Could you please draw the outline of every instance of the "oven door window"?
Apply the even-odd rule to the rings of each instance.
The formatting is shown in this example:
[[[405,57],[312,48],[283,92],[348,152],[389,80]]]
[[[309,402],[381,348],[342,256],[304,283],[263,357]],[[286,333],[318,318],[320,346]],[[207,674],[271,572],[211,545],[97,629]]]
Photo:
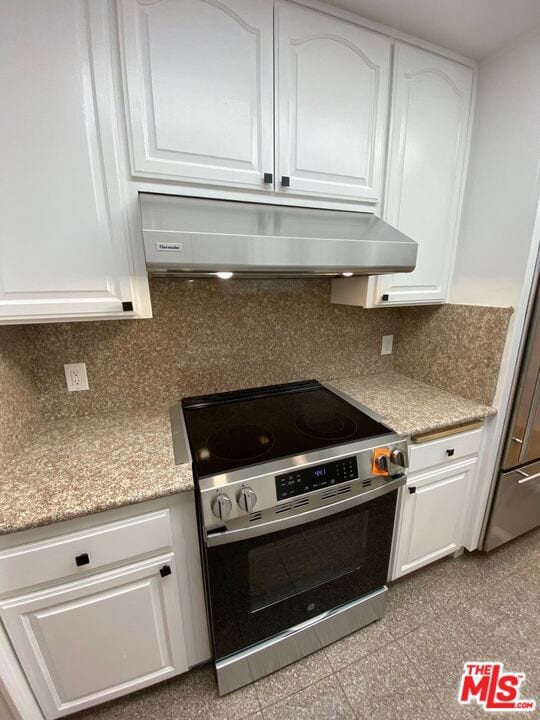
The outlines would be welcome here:
[[[208,549],[208,584],[215,657],[221,658],[273,636],[314,616],[354,600],[383,585],[387,581],[397,490],[353,508],[304,525]]]

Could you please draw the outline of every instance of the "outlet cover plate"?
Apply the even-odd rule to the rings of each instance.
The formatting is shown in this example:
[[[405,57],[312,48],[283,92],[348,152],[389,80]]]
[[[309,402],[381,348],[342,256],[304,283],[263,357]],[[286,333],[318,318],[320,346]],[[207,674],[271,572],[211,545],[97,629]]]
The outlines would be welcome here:
[[[393,335],[382,335],[381,355],[387,355],[392,354],[393,348]]]
[[[68,392],[80,391],[89,389],[86,367],[85,363],[70,363],[64,365],[67,388]]]

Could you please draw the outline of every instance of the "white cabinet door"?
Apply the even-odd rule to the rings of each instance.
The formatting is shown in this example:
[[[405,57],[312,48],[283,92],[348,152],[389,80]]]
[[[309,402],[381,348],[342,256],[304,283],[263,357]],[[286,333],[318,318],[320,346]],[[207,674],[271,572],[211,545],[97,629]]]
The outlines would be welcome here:
[[[381,193],[388,98],[391,43],[389,39],[362,29],[355,25],[310,9],[278,2],[275,9],[276,25],[276,188],[287,192],[377,202]],[[282,177],[289,178],[290,185],[287,191],[281,182]]]
[[[57,718],[149,685],[187,670],[186,657],[174,557],[173,553],[86,579],[5,601],[0,604],[0,613],[17,655],[47,719]],[[159,570],[167,565],[172,572],[162,578]]]
[[[383,218],[419,243],[416,269],[412,273],[388,275],[381,278],[377,285],[375,303],[381,303],[383,295],[387,295],[387,302],[401,304],[446,301],[454,254],[466,168],[466,152],[471,110],[473,72],[471,68],[422,50],[401,44],[396,49],[386,191]]]
[[[111,120],[113,100],[112,78],[105,36],[106,17],[104,4],[98,0],[59,0],[45,4],[40,0],[0,3],[0,66],[5,69],[0,78],[0,133],[2,149],[2,179],[0,185],[0,322],[115,316],[123,315],[123,302],[134,303],[131,287],[132,266],[127,223],[118,180]]]
[[[397,578],[454,552],[463,546],[465,524],[468,511],[471,485],[474,480],[475,469],[477,461],[476,457],[449,468],[444,467],[426,474],[409,477],[407,486],[402,489],[396,541],[393,579]]]
[[[272,189],[272,183],[264,184],[264,173],[273,173],[273,7],[269,0],[121,0],[119,4],[122,52],[129,117],[132,173],[141,176]]]

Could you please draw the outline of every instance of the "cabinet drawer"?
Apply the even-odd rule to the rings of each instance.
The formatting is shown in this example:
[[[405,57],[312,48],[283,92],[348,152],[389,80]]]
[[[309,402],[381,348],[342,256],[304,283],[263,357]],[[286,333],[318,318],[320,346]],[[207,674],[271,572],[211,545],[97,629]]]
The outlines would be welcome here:
[[[84,574],[101,567],[167,548],[172,547],[172,535],[169,510],[163,510],[65,535],[55,537],[48,540],[28,544],[6,550],[0,553],[0,594],[5,594],[28,587],[62,579],[73,575]],[[78,566],[77,557],[82,564]]]
[[[410,462],[409,473],[456,460],[477,453],[480,447],[482,428],[479,429],[446,437],[441,439],[409,446]]]

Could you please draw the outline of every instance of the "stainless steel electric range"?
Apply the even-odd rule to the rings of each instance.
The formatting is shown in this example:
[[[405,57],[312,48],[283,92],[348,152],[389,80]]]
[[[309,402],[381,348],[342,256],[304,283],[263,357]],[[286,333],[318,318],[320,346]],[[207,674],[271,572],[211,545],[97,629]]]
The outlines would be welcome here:
[[[407,441],[384,426],[379,417],[333,388],[315,381],[307,381],[186,399],[172,413],[176,451],[181,457],[186,430],[194,471],[208,611],[219,690],[222,695],[270,673],[380,618],[384,611],[398,488],[406,482]]]

